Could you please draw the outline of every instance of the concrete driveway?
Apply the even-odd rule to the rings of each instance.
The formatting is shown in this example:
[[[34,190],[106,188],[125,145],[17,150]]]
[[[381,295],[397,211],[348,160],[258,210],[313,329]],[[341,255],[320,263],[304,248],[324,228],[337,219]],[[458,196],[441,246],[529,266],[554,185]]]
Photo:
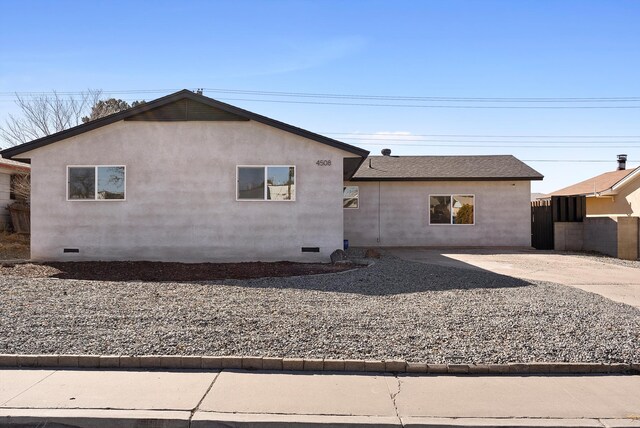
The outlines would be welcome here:
[[[485,249],[439,249],[410,247],[412,248],[395,248],[387,249],[388,253],[403,259],[416,262],[461,268],[483,270],[527,280],[546,281],[579,288],[586,291],[599,294],[612,300],[640,308],[640,269],[601,262],[598,257],[580,256],[550,251]]]

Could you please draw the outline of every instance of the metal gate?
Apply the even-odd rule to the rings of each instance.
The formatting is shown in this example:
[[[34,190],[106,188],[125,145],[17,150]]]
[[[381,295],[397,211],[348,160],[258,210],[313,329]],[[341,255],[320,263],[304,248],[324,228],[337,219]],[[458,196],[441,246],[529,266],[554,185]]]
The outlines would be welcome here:
[[[554,248],[554,241],[552,208],[550,199],[545,201],[535,201],[531,203],[531,245],[538,250],[548,250]]]
[[[554,196],[548,200],[533,201],[531,204],[531,245],[535,248],[541,250],[550,250],[554,249],[554,222],[582,222],[586,216],[586,200],[585,196]]]

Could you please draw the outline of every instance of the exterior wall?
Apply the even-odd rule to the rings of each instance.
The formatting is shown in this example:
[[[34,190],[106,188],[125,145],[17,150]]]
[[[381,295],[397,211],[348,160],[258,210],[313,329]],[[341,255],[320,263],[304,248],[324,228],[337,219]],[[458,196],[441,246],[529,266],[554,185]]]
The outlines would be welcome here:
[[[352,154],[255,122],[126,122],[122,121],[26,153],[32,160],[32,259],[37,260],[150,260],[196,262],[201,261],[325,261],[335,249],[342,248],[343,232],[342,202],[343,158]],[[296,165],[296,200],[291,202],[236,201],[236,165]],[[73,165],[126,165],[126,201],[66,201],[66,167]],[[319,247],[321,253],[301,253],[302,246]],[[331,166],[316,166],[318,159],[331,160]],[[79,253],[63,253],[63,248],[79,248]]]
[[[583,250],[588,251],[593,251],[615,257],[618,255],[618,224],[615,217],[605,217],[591,218],[587,217],[584,222],[584,245]]]
[[[618,238],[618,249],[617,256],[622,259],[631,260],[637,260],[639,255],[639,244],[638,240],[639,230],[639,217],[620,217],[618,220],[618,228],[617,232]]]
[[[587,216],[636,216],[640,216],[640,190],[636,179],[634,181],[620,189],[619,193],[613,197],[609,197],[587,198]]]
[[[13,202],[10,198],[11,178],[11,172],[1,169],[0,170],[0,230],[7,230],[11,223],[10,219],[10,215],[6,207]]]
[[[559,251],[582,251],[584,246],[584,223],[580,222],[553,222],[554,230],[554,250]]]
[[[618,257],[620,247],[629,246],[629,240],[625,238],[620,239],[619,221],[623,218],[611,217],[587,217],[584,222],[554,222],[554,249],[558,251],[592,251],[608,255],[614,257]],[[637,229],[635,235],[630,237],[634,239],[636,248],[638,244]]]
[[[344,223],[345,237],[352,246],[498,246],[529,247],[531,243],[530,202],[530,181],[422,182],[345,182],[345,185],[359,185],[359,209],[344,209]],[[475,194],[475,225],[429,225],[429,198],[429,194]]]

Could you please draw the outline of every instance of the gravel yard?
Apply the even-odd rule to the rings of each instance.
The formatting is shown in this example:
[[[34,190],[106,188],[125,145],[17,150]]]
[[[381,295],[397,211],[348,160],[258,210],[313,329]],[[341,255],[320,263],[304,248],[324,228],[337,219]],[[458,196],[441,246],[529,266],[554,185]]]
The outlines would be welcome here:
[[[345,273],[298,277],[198,282],[121,282],[0,276],[0,353],[38,353],[243,355],[298,357],[405,359],[410,361],[488,363],[546,361],[585,362],[640,362],[640,310],[567,286],[524,281],[488,272],[409,262],[385,255],[372,266]]]
[[[634,268],[640,268],[640,260],[625,260],[601,254],[593,252],[566,252],[566,254],[597,262],[614,265],[627,267]]]

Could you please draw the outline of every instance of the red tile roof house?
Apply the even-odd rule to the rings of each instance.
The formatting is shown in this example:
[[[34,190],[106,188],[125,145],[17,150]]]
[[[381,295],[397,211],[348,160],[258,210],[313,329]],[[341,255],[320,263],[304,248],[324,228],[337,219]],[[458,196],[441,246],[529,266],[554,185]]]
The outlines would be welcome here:
[[[9,212],[6,208],[12,203],[16,201],[16,196],[12,189],[13,178],[19,174],[28,174],[30,171],[30,165],[26,163],[14,161],[14,160],[0,158],[0,230],[4,231],[11,228],[11,222]]]
[[[33,260],[149,260],[195,262],[200,261],[323,261],[348,238],[352,245],[497,246],[530,247],[530,180],[540,180],[543,176],[511,156],[370,157],[368,151],[184,90],[144,104],[1,152],[6,157],[32,162],[31,249]]]

